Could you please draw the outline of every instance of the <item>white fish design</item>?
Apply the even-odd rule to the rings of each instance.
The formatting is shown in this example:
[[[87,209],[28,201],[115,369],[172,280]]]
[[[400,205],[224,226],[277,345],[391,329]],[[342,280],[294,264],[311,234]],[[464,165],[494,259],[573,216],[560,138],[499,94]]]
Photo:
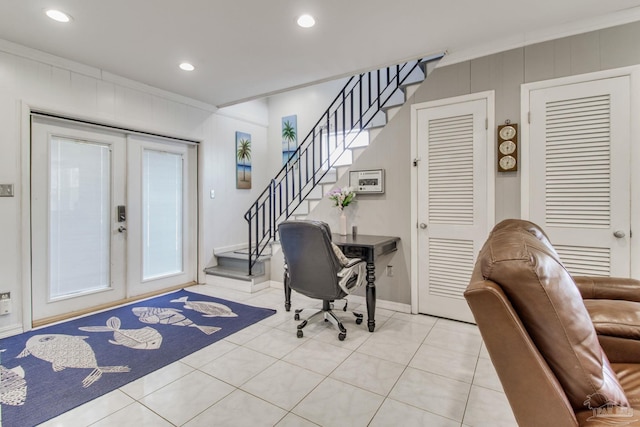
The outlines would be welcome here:
[[[130,371],[129,366],[108,366],[102,367],[98,366],[94,351],[89,344],[83,341],[89,337],[83,336],[77,336],[58,334],[49,334],[47,335],[36,335],[28,339],[25,345],[25,349],[16,357],[20,358],[25,357],[31,354],[40,359],[50,362],[54,371],[57,372],[67,368],[91,368],[94,370],[81,382],[84,388],[88,387],[96,381],[101,378],[103,373],[121,373]]]
[[[211,335],[222,328],[211,326],[204,326],[198,325],[180,313],[181,310],[170,308],[142,307],[135,307],[131,309],[136,316],[137,316],[141,322],[149,324],[159,324],[194,327],[206,334]]]
[[[203,317],[237,317],[237,314],[233,312],[230,308],[225,305],[219,303],[204,301],[188,301],[188,295],[177,299],[171,300],[171,302],[184,302],[184,308],[193,310],[198,312],[203,313]]]
[[[80,330],[88,332],[114,332],[114,339],[108,341],[115,345],[120,345],[135,349],[150,350],[154,350],[159,348],[162,342],[162,335],[155,329],[147,326],[140,329],[121,329],[121,320],[115,316],[108,319],[105,326],[91,326],[79,327]]]
[[[15,406],[20,406],[24,404],[27,394],[27,384],[24,378],[25,374],[24,369],[20,366],[10,369],[0,365],[0,404]]]

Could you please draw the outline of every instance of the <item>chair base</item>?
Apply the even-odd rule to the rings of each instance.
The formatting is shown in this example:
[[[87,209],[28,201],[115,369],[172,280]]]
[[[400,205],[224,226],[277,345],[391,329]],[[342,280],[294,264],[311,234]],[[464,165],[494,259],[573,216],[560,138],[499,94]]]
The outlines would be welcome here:
[[[314,313],[305,320],[302,321],[297,327],[297,337],[301,339],[304,335],[302,329],[313,319],[320,316],[322,314],[325,322],[330,322],[339,332],[338,337],[340,341],[343,341],[346,337],[347,330],[343,325],[341,321],[334,313],[332,309],[332,301],[323,301],[323,308]],[[356,318],[356,324],[361,324],[363,320],[363,314],[352,312]],[[295,311],[294,320],[300,320],[300,313],[305,309],[296,309]],[[344,305],[343,311],[347,310],[347,304]]]

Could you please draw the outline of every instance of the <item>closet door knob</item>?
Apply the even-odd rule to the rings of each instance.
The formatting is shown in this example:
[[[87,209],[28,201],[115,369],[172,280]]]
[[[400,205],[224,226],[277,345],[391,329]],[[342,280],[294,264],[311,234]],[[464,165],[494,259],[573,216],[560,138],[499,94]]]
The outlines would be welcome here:
[[[420,223],[419,226],[421,229],[425,229],[427,228],[427,224],[423,223]]]
[[[613,233],[613,235],[617,238],[622,238],[626,236],[625,232],[621,230],[618,230]]]

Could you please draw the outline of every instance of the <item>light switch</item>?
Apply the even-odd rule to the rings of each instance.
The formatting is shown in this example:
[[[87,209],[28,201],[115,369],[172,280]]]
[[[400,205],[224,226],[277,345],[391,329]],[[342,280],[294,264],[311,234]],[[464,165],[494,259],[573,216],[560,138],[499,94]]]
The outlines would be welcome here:
[[[13,184],[0,184],[0,197],[14,197],[14,188]]]

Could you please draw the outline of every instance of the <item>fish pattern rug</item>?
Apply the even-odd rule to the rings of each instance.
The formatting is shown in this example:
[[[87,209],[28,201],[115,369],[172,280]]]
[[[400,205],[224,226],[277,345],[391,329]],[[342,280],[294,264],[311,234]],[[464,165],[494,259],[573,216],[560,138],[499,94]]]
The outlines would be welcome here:
[[[175,292],[0,340],[0,425],[13,427],[34,426],[120,387],[274,314],[275,310],[250,306],[183,290]]]

